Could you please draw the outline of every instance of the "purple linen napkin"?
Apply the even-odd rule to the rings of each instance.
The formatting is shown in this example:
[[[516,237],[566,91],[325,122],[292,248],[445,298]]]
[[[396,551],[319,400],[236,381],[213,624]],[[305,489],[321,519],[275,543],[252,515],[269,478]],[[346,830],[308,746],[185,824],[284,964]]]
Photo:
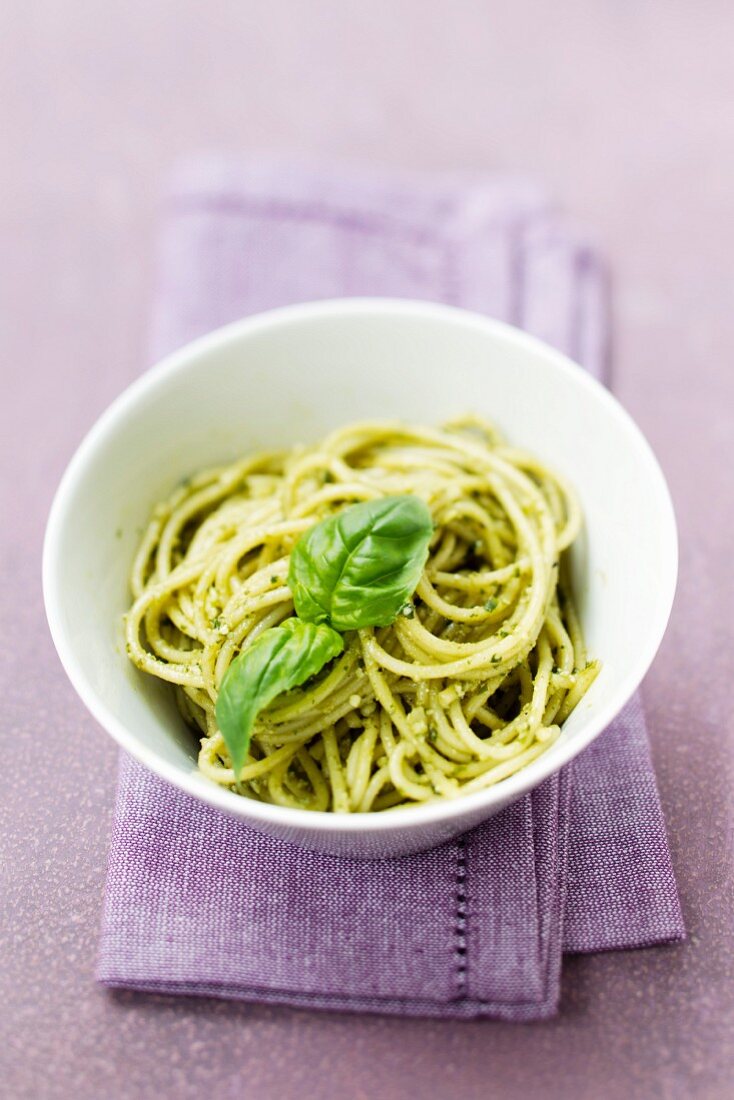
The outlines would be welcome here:
[[[607,731],[570,767],[460,840],[415,856],[373,863],[321,856],[269,839],[166,785],[129,758],[122,758],[97,977],[109,986],[345,1010],[460,1018],[489,1016],[518,1021],[548,1017],[557,1011],[562,951],[595,951],[679,941],[684,931],[640,701],[637,696]],[[597,257],[568,227],[534,185],[519,178],[446,179],[382,178],[263,159],[243,163],[206,159],[182,172],[169,199],[153,340],[156,356],[246,313],[309,298],[372,294],[435,299],[471,308],[518,324],[565,351],[598,377],[606,378],[608,325],[604,279]]]

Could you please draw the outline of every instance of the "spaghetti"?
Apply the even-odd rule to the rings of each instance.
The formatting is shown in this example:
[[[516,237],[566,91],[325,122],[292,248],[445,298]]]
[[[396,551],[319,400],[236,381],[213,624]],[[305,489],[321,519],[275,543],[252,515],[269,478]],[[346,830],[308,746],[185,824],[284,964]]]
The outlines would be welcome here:
[[[477,417],[466,417],[436,429],[393,422],[358,422],[337,430],[315,446],[260,454],[193,476],[156,508],[134,561],[131,583],[134,602],[126,617],[127,653],[136,667],[174,685],[181,714],[201,737],[199,768],[211,781],[263,801],[318,811],[368,812],[481,790],[519,771],[548,748],[598,672],[598,663],[588,661],[562,555],[580,531],[581,513],[572,487],[530,455],[508,446],[492,426]],[[390,626],[347,632],[343,652],[316,677],[276,699],[256,720],[245,764],[236,777],[214,713],[219,686],[232,660],[261,634],[294,614],[287,580],[290,553],[301,534],[326,517],[353,503],[408,492],[428,504],[434,524],[428,559],[414,595]]]

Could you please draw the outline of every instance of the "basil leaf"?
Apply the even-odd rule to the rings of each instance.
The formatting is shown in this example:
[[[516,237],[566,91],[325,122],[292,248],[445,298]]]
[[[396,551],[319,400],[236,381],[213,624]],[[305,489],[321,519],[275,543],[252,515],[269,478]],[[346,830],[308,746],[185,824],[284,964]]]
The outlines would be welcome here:
[[[298,541],[291,555],[288,578],[297,614],[303,620],[319,623],[325,622],[340,631],[390,624],[416,588],[424,566],[433,529],[430,511],[420,499],[410,494],[382,498],[350,506],[306,531]]]
[[[302,622],[292,617],[278,626],[266,630],[233,660],[222,681],[216,704],[216,718],[237,776],[245,762],[252,728],[257,714],[283,692],[301,684],[321,670],[324,665],[343,650],[343,638],[328,626]]]

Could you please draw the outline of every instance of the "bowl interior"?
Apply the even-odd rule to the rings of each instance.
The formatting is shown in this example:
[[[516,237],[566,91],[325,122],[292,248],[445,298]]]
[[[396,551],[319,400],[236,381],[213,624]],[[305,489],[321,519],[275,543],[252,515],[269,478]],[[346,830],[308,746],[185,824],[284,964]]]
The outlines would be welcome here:
[[[52,513],[46,545],[46,594],[54,635],[67,668],[93,710],[126,732],[125,743],[149,762],[156,760],[191,778],[197,746],[180,719],[167,687],[136,671],[126,660],[121,618],[128,604],[128,574],[139,536],[155,503],[185,476],[209,464],[225,462],[251,450],[312,441],[334,427],[355,419],[397,417],[432,424],[472,409],[494,420],[514,443],[531,450],[574,482],[582,501],[587,525],[573,553],[574,583],[589,652],[603,661],[602,673],[546,757],[580,737],[595,713],[613,715],[629,696],[651,661],[667,620],[676,572],[675,533],[667,490],[654,458],[633,423],[606,392],[561,356],[508,327],[446,308],[407,303],[353,302],[289,309],[229,327],[181,351],[119,398],[86,439],[66,475]]]

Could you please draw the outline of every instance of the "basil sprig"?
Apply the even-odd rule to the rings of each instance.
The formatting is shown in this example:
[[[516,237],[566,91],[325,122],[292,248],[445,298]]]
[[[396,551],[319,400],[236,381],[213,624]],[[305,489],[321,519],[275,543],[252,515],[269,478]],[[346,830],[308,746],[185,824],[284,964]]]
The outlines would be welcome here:
[[[433,527],[428,507],[414,495],[383,497],[351,506],[317,524],[302,534],[291,555],[288,577],[297,616],[267,630],[235,658],[223,678],[216,705],[216,718],[237,776],[245,762],[253,725],[258,714],[283,692],[303,684],[343,650],[343,631],[391,624],[415,590],[427,558]]]
[[[302,684],[342,651],[344,642],[341,635],[331,628],[290,618],[278,626],[266,630],[233,660],[223,678],[216,704],[216,720],[226,744],[236,776],[245,763],[252,728],[257,714],[283,692]]]
[[[310,528],[300,538],[291,555],[288,578],[298,616],[306,621],[327,623],[339,631],[389,625],[415,590],[425,563],[433,527],[429,509],[418,497],[408,495],[380,498],[351,506]]]

